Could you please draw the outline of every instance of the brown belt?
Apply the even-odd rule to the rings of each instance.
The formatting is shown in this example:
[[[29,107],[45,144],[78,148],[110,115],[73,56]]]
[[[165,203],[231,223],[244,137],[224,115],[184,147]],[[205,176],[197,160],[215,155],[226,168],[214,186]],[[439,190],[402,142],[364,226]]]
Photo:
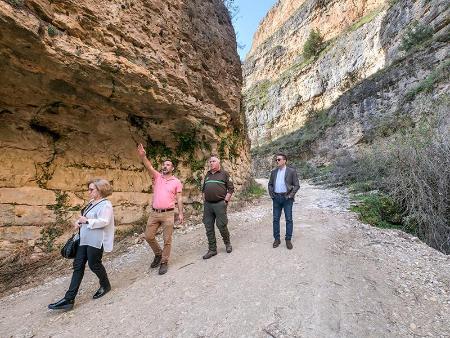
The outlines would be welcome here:
[[[154,212],[162,213],[164,212],[173,211],[174,209],[175,208],[162,209],[158,209],[152,208]]]

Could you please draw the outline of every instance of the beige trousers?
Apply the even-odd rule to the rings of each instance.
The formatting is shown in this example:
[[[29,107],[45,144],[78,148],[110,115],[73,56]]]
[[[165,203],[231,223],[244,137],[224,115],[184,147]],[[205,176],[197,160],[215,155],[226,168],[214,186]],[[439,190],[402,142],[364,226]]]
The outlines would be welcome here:
[[[171,248],[173,231],[174,227],[174,211],[163,212],[161,213],[152,211],[149,217],[146,228],[145,235],[146,240],[152,249],[155,255],[162,255],[161,263],[167,263],[169,259]],[[164,246],[162,250],[155,237],[160,226],[163,230],[163,236]]]

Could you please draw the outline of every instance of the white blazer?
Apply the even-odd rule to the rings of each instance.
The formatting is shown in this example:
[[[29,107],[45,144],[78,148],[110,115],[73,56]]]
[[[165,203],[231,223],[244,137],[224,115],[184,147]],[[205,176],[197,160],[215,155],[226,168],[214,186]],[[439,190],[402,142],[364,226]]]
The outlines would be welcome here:
[[[90,203],[94,203],[93,207],[87,207],[88,212],[84,215],[88,220],[88,224],[82,224],[80,231],[80,245],[88,245],[99,249],[103,246],[105,252],[111,252],[113,248],[114,234],[114,217],[112,203],[108,199],[103,199],[95,202],[91,201]]]

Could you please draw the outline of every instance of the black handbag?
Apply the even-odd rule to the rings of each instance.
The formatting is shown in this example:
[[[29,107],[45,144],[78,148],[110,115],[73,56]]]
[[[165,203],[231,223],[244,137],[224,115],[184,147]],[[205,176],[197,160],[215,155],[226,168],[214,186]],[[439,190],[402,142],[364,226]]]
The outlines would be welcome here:
[[[78,232],[68,239],[67,241],[61,249],[61,253],[62,257],[69,259],[74,259],[76,255],[77,251],[80,241],[80,231],[78,231]],[[84,216],[93,208],[98,204],[104,201],[104,199],[101,200],[101,201],[95,204],[91,202],[87,205],[81,210],[81,215]]]
[[[80,231],[77,232],[77,233],[70,237],[61,249],[61,253],[62,257],[69,259],[74,259],[80,242]],[[82,208],[81,210],[81,214],[82,216],[86,215],[89,210],[93,208],[92,203],[89,203],[89,204]]]
[[[70,259],[74,259],[76,255],[77,251],[80,241],[80,236],[79,232],[69,238],[65,244],[61,249],[61,255],[65,258]]]

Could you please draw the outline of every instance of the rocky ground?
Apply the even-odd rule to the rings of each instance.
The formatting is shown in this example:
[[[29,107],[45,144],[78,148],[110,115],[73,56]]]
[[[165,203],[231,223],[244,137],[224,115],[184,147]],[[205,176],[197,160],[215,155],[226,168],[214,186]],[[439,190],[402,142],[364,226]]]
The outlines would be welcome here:
[[[432,249],[414,238],[399,231],[377,229],[360,223],[352,212],[347,211],[349,203],[345,192],[311,186],[304,182],[294,206],[294,248],[291,252],[282,244],[278,249],[272,249],[271,226],[271,201],[267,198],[230,215],[230,225],[234,251],[228,255],[221,244],[218,255],[207,261],[200,259],[207,248],[202,224],[176,232],[174,240],[174,249],[168,273],[162,277],[148,267],[152,257],[146,244],[136,242],[125,253],[105,261],[114,288],[109,294],[98,300],[91,299],[98,285],[92,273],[87,271],[73,312],[54,312],[47,310],[46,306],[63,295],[68,285],[70,274],[57,278],[50,277],[40,285],[5,296],[0,301],[0,337],[97,336],[212,337],[421,337],[450,337],[450,258]]]

